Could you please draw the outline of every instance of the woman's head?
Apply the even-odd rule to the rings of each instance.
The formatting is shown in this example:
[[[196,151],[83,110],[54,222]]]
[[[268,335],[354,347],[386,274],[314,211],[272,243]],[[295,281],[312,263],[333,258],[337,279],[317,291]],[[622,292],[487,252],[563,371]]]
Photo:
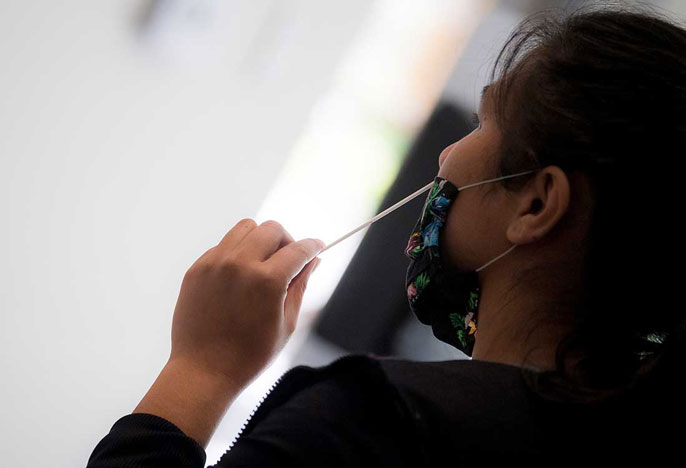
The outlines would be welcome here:
[[[564,356],[576,350],[584,355],[573,375],[592,388],[610,388],[629,383],[685,315],[679,304],[677,275],[680,267],[680,159],[686,150],[686,29],[677,23],[653,11],[625,5],[621,7],[593,5],[565,15],[549,9],[530,16],[519,25],[497,57],[479,113],[482,126],[441,153],[439,174],[460,185],[538,168],[537,172],[468,190],[457,199],[446,224],[446,256],[455,263],[471,269],[514,243],[522,247],[483,271],[482,282],[507,271],[514,286],[525,283],[530,291],[538,285],[541,291],[574,292],[574,297],[559,297],[559,303],[549,303],[549,316],[566,322],[555,349],[559,375],[566,376]],[[460,226],[476,226],[473,233]]]

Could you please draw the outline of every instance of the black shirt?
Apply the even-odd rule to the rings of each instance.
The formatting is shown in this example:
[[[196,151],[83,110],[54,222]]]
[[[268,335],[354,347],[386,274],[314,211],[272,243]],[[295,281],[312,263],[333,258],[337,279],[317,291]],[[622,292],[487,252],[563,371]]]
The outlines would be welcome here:
[[[235,442],[214,467],[391,467],[495,465],[524,463],[528,466],[573,466],[597,466],[609,462],[665,459],[666,453],[654,444],[668,434],[682,436],[682,430],[667,432],[659,427],[646,427],[633,407],[618,403],[593,406],[564,405],[539,398],[523,381],[521,367],[476,360],[422,362],[365,354],[352,354],[321,367],[298,366],[291,369],[280,378],[249,420]],[[170,422],[155,415],[136,413],[121,417],[95,448],[88,462],[87,468],[124,467],[203,467],[207,458],[203,447]]]

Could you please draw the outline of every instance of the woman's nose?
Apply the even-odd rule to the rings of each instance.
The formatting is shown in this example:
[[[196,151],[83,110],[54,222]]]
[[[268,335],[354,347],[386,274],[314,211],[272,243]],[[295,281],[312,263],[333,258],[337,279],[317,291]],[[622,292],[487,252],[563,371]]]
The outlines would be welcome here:
[[[455,144],[455,142],[444,149],[439,156],[439,168],[441,167],[444,161],[447,157],[451,149]]]

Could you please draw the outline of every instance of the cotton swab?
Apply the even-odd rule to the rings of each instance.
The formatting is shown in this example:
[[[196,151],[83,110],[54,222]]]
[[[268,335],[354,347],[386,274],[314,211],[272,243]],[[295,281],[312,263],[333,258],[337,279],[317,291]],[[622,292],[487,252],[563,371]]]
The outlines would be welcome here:
[[[376,221],[380,219],[428,190],[432,187],[433,181],[395,204],[361,225],[352,231],[346,234],[332,243],[327,245],[318,255],[362,229],[372,224]]]
[[[318,255],[367,226],[369,226],[401,206],[430,189],[434,182],[435,179],[425,186],[377,215],[352,231],[328,245],[324,249],[320,251]],[[461,190],[500,180],[515,177],[537,171],[535,169],[492,179],[485,180],[460,187],[459,190]]]

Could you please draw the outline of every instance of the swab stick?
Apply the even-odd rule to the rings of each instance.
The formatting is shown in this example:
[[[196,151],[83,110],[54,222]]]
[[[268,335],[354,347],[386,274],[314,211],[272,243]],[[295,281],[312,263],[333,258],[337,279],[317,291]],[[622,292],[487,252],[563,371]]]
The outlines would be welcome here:
[[[328,244],[318,255],[362,229],[372,224],[406,203],[430,189],[433,185],[433,181],[422,188],[380,213],[350,232],[346,234],[332,243]]]
[[[362,229],[372,224],[406,203],[430,189],[435,181],[433,180],[425,186],[377,215],[371,219],[332,243],[326,246],[318,255]],[[485,180],[460,187],[459,190],[462,190],[499,180],[514,177],[532,172],[536,172],[536,170],[531,170],[522,172],[492,179]]]

